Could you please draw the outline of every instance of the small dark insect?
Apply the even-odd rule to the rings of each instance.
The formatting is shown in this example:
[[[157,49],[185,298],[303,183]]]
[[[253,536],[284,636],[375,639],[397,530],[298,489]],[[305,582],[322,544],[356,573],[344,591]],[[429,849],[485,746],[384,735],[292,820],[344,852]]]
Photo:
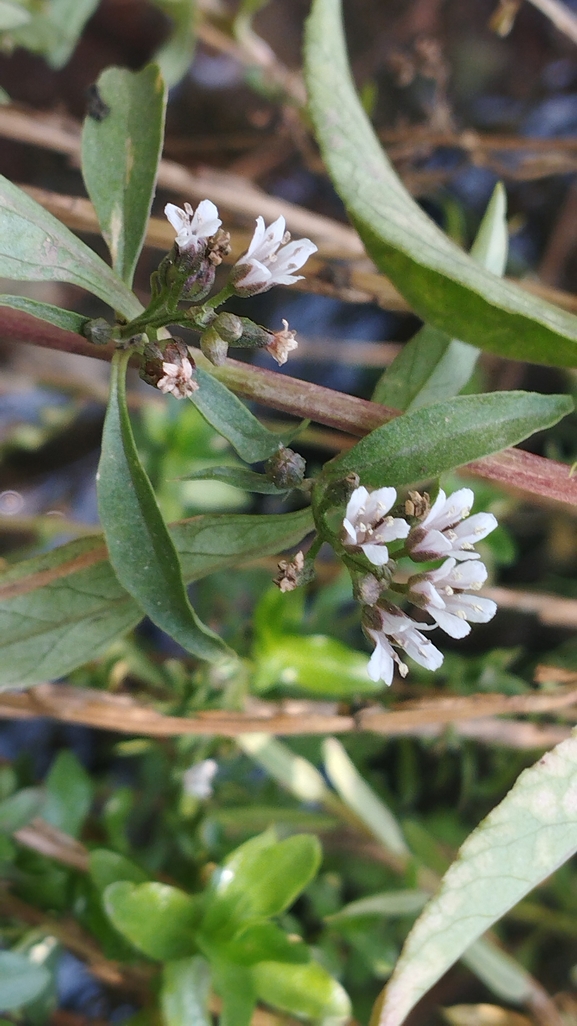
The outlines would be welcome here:
[[[111,110],[107,103],[103,99],[96,84],[92,84],[86,89],[87,103],[87,115],[95,121],[101,122],[110,114]]]

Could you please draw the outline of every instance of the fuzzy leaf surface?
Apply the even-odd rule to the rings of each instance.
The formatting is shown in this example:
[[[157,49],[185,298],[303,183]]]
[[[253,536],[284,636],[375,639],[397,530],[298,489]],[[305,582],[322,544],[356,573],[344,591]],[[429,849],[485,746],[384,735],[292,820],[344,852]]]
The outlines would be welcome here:
[[[0,175],[0,276],[14,280],[41,281],[62,281],[77,285],[98,297],[130,320],[143,310],[140,302],[112,270],[95,253],[38,203],[4,177]]]
[[[105,535],[111,563],[120,582],[157,626],[164,630],[188,651],[200,658],[215,661],[222,657],[227,648],[220,638],[201,623],[189,602],[176,549],[160,511],[151,485],[137,453],[126,403],[126,369],[130,353],[126,351],[115,354],[112,362],[110,396],[103,432],[101,457],[97,476],[99,512]]]
[[[377,1026],[399,1026],[417,1002],[458,958],[488,929],[538,884],[550,875],[577,851],[577,737],[573,736],[545,754],[535,765],[522,773],[506,797],[469,836],[442,880],[440,887],[415,924],[407,939],[394,972],[385,990]]]
[[[253,463],[265,460],[276,452],[281,444],[288,444],[301,429],[300,425],[290,431],[278,433],[270,431],[254,416],[243,402],[213,375],[198,367],[197,376],[199,388],[190,399],[210,425],[228,440],[240,457],[248,463]]]
[[[435,477],[442,473],[516,444],[535,432],[550,426],[572,411],[573,401],[567,396],[515,391],[457,397],[409,412],[375,429],[352,448],[326,465],[323,476],[332,479],[356,472],[364,485],[377,488],[386,485],[398,486]]]
[[[109,110],[101,119],[89,116],[85,119],[82,136],[82,167],[85,184],[96,211],[103,236],[109,248],[114,269],[127,285],[131,285],[137,260],[141,252],[152,202],[163,141],[166,100],[166,88],[158,65],[152,64],[135,73],[123,68],[111,67],[102,72],[97,83],[98,95]]]
[[[459,393],[469,380],[474,370],[479,354],[478,348],[452,338],[443,331],[425,325],[402,349],[376,386],[373,400],[400,410],[409,411],[450,397]],[[471,257],[498,276],[504,274],[508,250],[508,231],[506,217],[506,193],[500,182],[495,188],[471,250]]]
[[[107,558],[107,552],[101,534],[74,541],[11,567],[0,576],[0,687],[27,686],[60,677],[82,664],[101,655],[116,638],[135,626],[142,618],[142,610],[118,581]],[[170,531],[180,559],[185,581],[191,582],[218,570],[249,559],[277,553],[298,543],[313,528],[310,508],[291,513],[261,516],[246,514],[201,515],[171,526]]]
[[[349,68],[339,0],[314,0],[306,31],[305,65],[310,111],[320,148],[334,185],[376,266],[390,278],[422,320],[456,338],[503,356],[540,363],[567,366],[577,366],[577,318],[481,268],[436,226],[407,192],[386,157],[358,97]]]
[[[89,319],[85,316],[49,304],[36,301],[23,296],[0,295],[0,306],[6,306],[24,312],[54,325],[65,330],[81,334],[83,327]]]

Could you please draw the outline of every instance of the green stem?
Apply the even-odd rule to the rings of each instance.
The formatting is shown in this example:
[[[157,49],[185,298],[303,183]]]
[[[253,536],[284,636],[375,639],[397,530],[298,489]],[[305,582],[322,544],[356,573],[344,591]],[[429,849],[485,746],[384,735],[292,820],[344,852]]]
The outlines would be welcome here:
[[[211,298],[204,304],[204,308],[215,309],[235,294],[234,287],[228,282],[216,295]]]

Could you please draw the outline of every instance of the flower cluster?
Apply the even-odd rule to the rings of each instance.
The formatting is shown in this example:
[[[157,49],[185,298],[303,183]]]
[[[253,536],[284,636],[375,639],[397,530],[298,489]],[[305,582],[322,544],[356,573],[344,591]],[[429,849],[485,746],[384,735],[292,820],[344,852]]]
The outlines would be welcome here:
[[[225,313],[217,314],[215,309],[231,295],[247,297],[267,291],[275,285],[291,285],[303,277],[296,273],[318,248],[307,238],[291,241],[282,215],[267,228],[262,217],[257,218],[254,234],[247,250],[236,262],[223,289],[204,306],[202,304],[209,294],[215,281],[215,268],[230,251],[230,235],[222,230],[217,208],[214,203],[205,199],[195,209],[187,202],[182,209],[170,203],[165,206],[165,213],[176,234],[174,248],[163,261],[154,277],[153,296],[156,311],[165,299],[167,319],[163,323],[174,323],[176,309],[181,299],[194,303],[185,316],[186,324],[201,331],[200,343],[204,355],[216,365],[224,363],[229,346],[245,348],[265,348],[280,366],[287,361],[289,353],[297,348],[295,334],[283,318],[283,329],[273,332],[243,317]],[[180,386],[183,370],[179,368],[177,387],[172,387],[173,373],[167,371],[158,387],[182,399],[186,393]]]
[[[396,663],[402,677],[409,671],[397,652],[398,648],[427,669],[436,670],[442,663],[444,657],[423,632],[439,627],[453,638],[463,638],[471,631],[470,623],[485,623],[495,615],[496,603],[476,594],[486,581],[487,571],[473,545],[488,535],[498,525],[495,517],[487,512],[470,515],[474,497],[471,489],[463,488],[448,497],[441,489],[433,505],[429,506],[428,497],[412,493],[405,507],[405,517],[395,517],[389,514],[397,499],[395,488],[385,487],[371,492],[361,486],[354,490],[348,502],[343,523],[342,544],[347,551],[361,553],[371,566],[371,572],[358,577],[357,593],[363,604],[363,629],[376,647],[367,667],[371,679],[391,684]],[[404,545],[395,552],[395,557],[410,556],[415,563],[444,560],[437,568],[408,575],[400,572],[390,557],[388,543],[403,539]],[[434,622],[424,623],[413,619],[399,607],[383,596],[388,589],[404,596],[411,604],[427,613]]]

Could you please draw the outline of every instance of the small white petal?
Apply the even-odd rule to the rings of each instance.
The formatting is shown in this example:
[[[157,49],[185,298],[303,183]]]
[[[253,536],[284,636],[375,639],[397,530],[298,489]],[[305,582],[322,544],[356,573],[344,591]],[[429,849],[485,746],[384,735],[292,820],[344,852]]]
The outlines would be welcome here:
[[[365,543],[367,544],[361,544],[360,547],[369,561],[376,566],[383,566],[388,562],[389,556],[387,547],[379,544]]]
[[[398,518],[388,517],[383,524],[378,527],[375,534],[379,541],[387,542],[399,539],[403,539],[408,536],[410,529],[410,525],[402,518]]]
[[[375,644],[375,648],[367,667],[367,671],[370,678],[376,682],[382,679],[389,687],[392,683],[394,668],[394,652],[385,635],[380,632],[369,630],[368,632],[371,636]]]
[[[430,614],[435,620],[438,626],[443,630],[451,637],[457,639],[462,639],[470,633],[471,629],[470,625],[462,618],[453,613],[446,610],[429,609]]]
[[[351,522],[355,520],[361,508],[364,508],[368,500],[369,496],[368,490],[365,487],[361,486],[354,490],[347,505],[345,517]]]

